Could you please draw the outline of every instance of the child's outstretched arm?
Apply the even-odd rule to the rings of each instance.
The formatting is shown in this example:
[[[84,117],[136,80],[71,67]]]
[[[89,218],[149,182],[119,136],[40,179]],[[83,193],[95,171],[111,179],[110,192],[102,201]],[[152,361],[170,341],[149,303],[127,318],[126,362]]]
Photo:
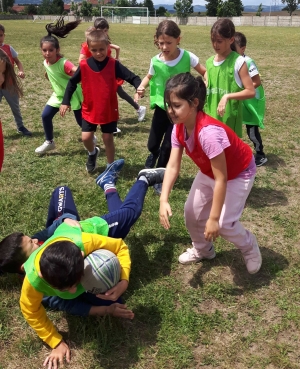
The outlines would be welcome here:
[[[63,118],[68,109],[70,111],[71,98],[77,87],[77,84],[81,82],[81,74],[80,67],[73,67],[77,69],[76,70],[73,75],[70,79],[67,85],[62,103],[60,107],[60,114]]]
[[[161,225],[166,229],[170,229],[169,217],[172,216],[172,213],[170,205],[168,201],[169,195],[178,176],[180,171],[182,155],[183,153],[183,147],[179,148],[172,148],[169,161],[167,165],[164,177],[161,196],[160,197],[160,208],[159,212],[160,220]]]
[[[252,98],[255,96],[255,90],[251,79],[249,75],[247,66],[245,61],[239,71],[239,75],[242,82],[244,88],[243,90],[238,92],[225,94],[221,99],[218,105],[217,110],[218,115],[223,116],[225,112],[227,102],[232,99],[235,100],[244,100]]]
[[[120,47],[119,46],[114,44],[111,44],[109,45],[111,49],[115,50],[115,55],[116,53],[115,58],[117,60],[119,60],[120,51]]]
[[[18,73],[17,73],[19,77],[23,79],[24,77],[25,79],[25,75],[23,65],[20,60],[16,57],[15,56],[14,60],[18,68]]]
[[[47,316],[46,312],[41,302],[42,302],[43,294],[35,290],[31,285],[26,276],[25,277],[21,291],[20,304],[21,310],[25,319],[31,327],[35,330],[39,337],[53,349],[50,355],[45,359],[44,365],[48,364],[48,368],[57,367],[59,363],[63,364],[64,356],[69,363],[70,359],[70,350],[67,344],[63,340],[62,336],[58,333],[53,324]]]
[[[140,85],[138,86],[137,91],[138,94],[140,98],[143,98],[145,93],[145,89],[147,88],[152,77],[152,75],[148,74],[146,74],[148,75],[144,77]]]
[[[225,198],[227,185],[227,168],[225,155],[224,150],[223,152],[210,160],[212,169],[215,179],[215,184],[214,188],[212,205],[209,217],[209,219],[207,220],[204,234],[207,241],[214,241],[219,235],[219,221],[223,206]]]
[[[202,77],[204,77],[206,72],[206,70],[205,66],[201,65],[203,64],[198,63],[194,68],[198,73],[202,75]]]

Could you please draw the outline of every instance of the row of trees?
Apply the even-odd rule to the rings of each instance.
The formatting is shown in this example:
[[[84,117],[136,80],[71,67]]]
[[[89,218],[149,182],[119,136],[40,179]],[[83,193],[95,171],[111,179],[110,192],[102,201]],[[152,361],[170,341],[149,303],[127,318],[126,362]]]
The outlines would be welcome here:
[[[206,16],[221,17],[226,17],[241,16],[244,9],[242,0],[204,0],[207,2],[206,7]],[[43,0],[39,6],[32,5],[28,5],[25,9],[26,14],[64,14],[64,0]],[[116,0],[116,2],[110,5],[121,7],[147,7],[149,11],[149,16],[171,16],[170,15],[165,7],[161,6],[157,9],[154,8],[153,0],[145,0],[139,3],[135,0]],[[97,6],[94,6],[85,0],[83,0],[80,8],[77,2],[72,1],[71,9],[74,14],[78,16],[98,16],[101,10],[101,6],[105,4],[103,0],[98,0]],[[180,18],[185,18],[194,13],[192,4],[194,0],[176,0],[174,4],[174,9],[176,12],[176,16]],[[300,0],[281,0],[283,4],[286,4],[285,10],[291,15],[298,7]],[[2,0],[3,11],[8,12],[12,7],[14,3],[14,0]],[[120,8],[119,15],[127,16],[132,14],[131,12],[121,11]],[[256,15],[260,16],[262,11],[262,4],[260,4],[257,11]],[[111,12],[106,11],[104,16],[110,16]],[[114,14],[118,15],[118,11],[114,11]]]

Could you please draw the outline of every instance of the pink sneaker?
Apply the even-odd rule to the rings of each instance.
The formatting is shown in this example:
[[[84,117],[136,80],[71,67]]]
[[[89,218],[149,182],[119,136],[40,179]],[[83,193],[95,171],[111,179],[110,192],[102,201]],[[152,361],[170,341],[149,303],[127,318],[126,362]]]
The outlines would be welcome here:
[[[214,247],[211,247],[210,251],[205,255],[197,256],[195,253],[195,249],[193,248],[188,248],[187,251],[180,255],[178,261],[182,264],[186,265],[199,262],[200,260],[205,259],[213,259],[216,255],[214,249]]]
[[[255,235],[254,237],[253,235],[254,239],[252,248],[243,252],[241,249],[242,253],[248,272],[251,274],[255,274],[261,269],[262,259],[261,255],[257,242]]]

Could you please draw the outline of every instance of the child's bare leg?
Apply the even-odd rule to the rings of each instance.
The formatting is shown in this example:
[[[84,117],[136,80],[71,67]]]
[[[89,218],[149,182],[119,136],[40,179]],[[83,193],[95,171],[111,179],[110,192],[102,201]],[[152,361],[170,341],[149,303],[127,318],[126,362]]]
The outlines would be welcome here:
[[[115,151],[114,138],[112,133],[102,133],[103,142],[105,146],[106,153],[108,165],[114,162],[115,155]]]
[[[93,140],[94,136],[94,132],[82,132],[82,141],[84,145],[88,152],[93,152],[95,147]]]

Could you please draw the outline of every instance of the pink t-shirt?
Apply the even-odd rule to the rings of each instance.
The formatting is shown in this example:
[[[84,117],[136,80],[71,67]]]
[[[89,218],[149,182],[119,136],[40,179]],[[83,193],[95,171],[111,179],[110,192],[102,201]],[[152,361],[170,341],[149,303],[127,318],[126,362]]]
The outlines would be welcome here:
[[[73,76],[74,73],[72,71],[73,66],[74,68],[74,64],[68,60],[66,60],[64,64],[64,71],[67,75],[72,76]],[[56,61],[58,61],[61,57],[59,56]],[[46,63],[48,64],[47,60]]]
[[[230,146],[229,140],[225,130],[221,127],[212,125],[203,127],[199,134],[198,140],[204,152],[210,160],[211,159],[221,154],[226,148]],[[255,175],[256,171],[256,167],[254,157],[253,157],[247,169],[240,173],[237,178],[249,179]],[[190,152],[194,149],[195,144],[194,139],[194,130],[191,135],[187,139],[187,133],[185,129],[185,140],[187,147]],[[181,148],[182,146],[179,142],[176,136],[176,125],[174,125],[172,132],[172,148]]]

